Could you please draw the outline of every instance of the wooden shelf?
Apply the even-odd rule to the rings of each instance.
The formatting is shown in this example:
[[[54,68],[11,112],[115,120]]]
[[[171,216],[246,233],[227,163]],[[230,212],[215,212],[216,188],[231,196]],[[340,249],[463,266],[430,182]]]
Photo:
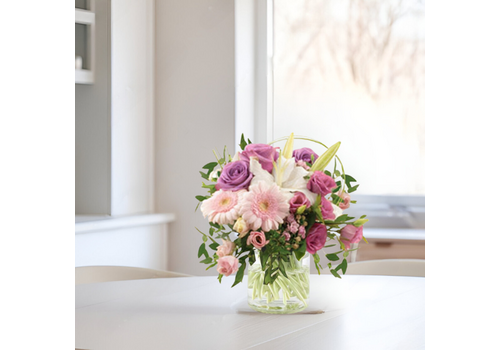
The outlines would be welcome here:
[[[75,83],[80,84],[92,84],[94,81],[93,76],[93,72],[88,70],[80,69],[75,69]]]
[[[91,11],[79,9],[75,9],[75,23],[81,24],[85,24],[89,25],[95,23],[95,13],[91,12]]]

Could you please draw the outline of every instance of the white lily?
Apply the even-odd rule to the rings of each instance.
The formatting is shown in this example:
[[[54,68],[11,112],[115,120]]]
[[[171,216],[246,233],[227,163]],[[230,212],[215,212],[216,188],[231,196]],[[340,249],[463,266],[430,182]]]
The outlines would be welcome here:
[[[251,182],[251,186],[261,181],[263,181],[269,184],[276,183],[282,192],[286,194],[288,198],[293,198],[293,192],[299,191],[305,194],[312,204],[316,201],[317,194],[313,193],[307,189],[307,181],[304,176],[308,175],[308,171],[301,167],[296,166],[294,159],[286,159],[280,155],[280,157],[273,170],[273,174],[271,174],[267,171],[263,169],[257,159],[253,158],[250,159],[250,170],[254,176]]]

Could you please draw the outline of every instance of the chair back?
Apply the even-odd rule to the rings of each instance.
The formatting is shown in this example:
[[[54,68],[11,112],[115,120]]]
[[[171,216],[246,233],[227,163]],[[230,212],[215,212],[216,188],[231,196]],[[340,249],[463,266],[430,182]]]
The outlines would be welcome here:
[[[83,267],[75,267],[75,285],[102,282],[115,281],[130,280],[154,278],[188,277],[190,276],[188,275],[169,271],[135,267],[119,266],[85,266]]]
[[[348,275],[377,275],[398,276],[402,276],[425,277],[425,260],[419,259],[384,259],[380,260],[373,260],[353,262],[348,265],[346,273]]]

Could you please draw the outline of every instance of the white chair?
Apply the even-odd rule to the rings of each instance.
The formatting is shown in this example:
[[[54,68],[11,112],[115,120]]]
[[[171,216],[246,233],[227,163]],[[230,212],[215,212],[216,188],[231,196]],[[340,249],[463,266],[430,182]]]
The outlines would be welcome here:
[[[112,281],[133,280],[140,279],[159,278],[182,277],[191,277],[189,275],[168,271],[134,267],[118,266],[84,266],[84,267],[75,267],[75,285],[93,283]]]
[[[377,275],[398,276],[402,276],[425,277],[425,260],[419,259],[384,259],[380,260],[373,260],[353,262],[348,264],[346,275]]]

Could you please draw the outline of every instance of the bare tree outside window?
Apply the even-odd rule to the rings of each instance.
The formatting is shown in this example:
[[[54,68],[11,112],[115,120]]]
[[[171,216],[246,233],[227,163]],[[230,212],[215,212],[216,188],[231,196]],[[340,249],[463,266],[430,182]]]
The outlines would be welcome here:
[[[274,0],[274,56],[273,63],[274,85],[274,138],[288,135],[293,132],[333,143],[339,140],[345,145],[341,151],[345,159],[345,164],[363,185],[359,190],[359,194],[395,194],[399,195],[424,194],[424,149],[425,40],[424,29],[425,3],[421,1],[397,0]],[[322,152],[322,148],[305,142],[299,146],[306,146]]]

